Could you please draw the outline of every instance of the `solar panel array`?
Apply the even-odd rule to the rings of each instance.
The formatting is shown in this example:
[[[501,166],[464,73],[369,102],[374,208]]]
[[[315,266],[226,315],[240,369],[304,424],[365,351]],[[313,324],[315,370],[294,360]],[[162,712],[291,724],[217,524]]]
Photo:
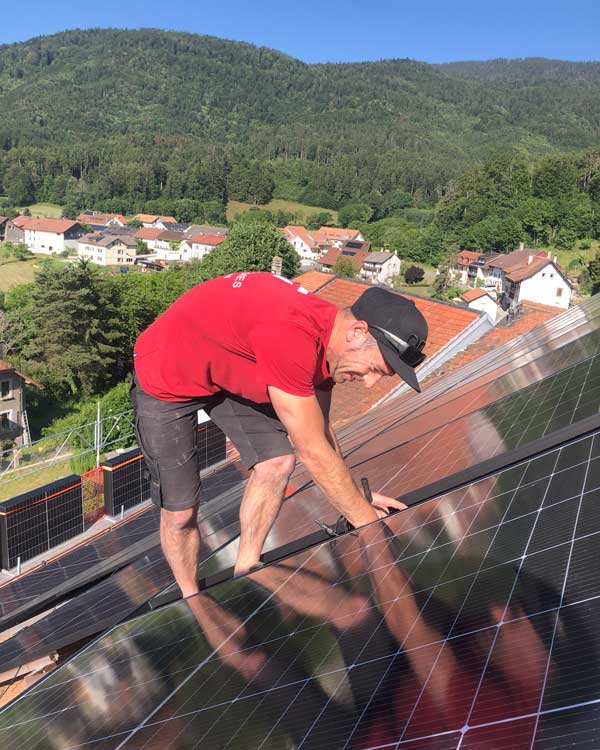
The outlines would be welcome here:
[[[596,555],[600,529],[600,434],[595,433],[411,509],[392,518],[259,571],[115,628],[43,681],[0,715],[0,738],[4,748],[88,747],[97,748],[360,748],[519,748],[582,747],[593,738],[600,714],[599,648],[600,580]]]
[[[10,569],[17,565],[18,561],[24,562],[41,553],[75,536],[83,531],[83,512],[81,478],[76,475],[71,475],[34,490],[0,503],[0,522],[1,562],[3,568]]]
[[[534,748],[593,746],[598,726],[600,694],[598,643],[599,560],[595,551],[600,530],[600,434],[584,435],[600,408],[599,333],[600,300],[594,299],[434,384],[427,392],[382,405],[343,431],[343,445],[356,476],[369,476],[372,487],[397,496],[427,491],[442,480],[457,487],[381,523],[305,551],[244,578],[220,584],[185,602],[167,606],[115,627],[0,713],[0,739],[4,746],[114,748],[319,748]],[[293,478],[300,490],[286,502],[267,545],[271,549],[315,530],[315,519],[332,520],[336,515],[300,469]],[[224,518],[208,525],[216,539],[234,533],[235,520]],[[212,571],[232,563],[235,542],[211,559]],[[127,587],[151,569],[140,560],[120,584]],[[243,487],[237,483],[227,494],[233,510]],[[559,447],[539,453],[549,435]],[[465,486],[466,468],[481,477]],[[503,466],[489,476],[490,458]],[[582,436],[567,441],[565,430]]]
[[[104,476],[104,498],[106,514],[114,517],[142,503],[150,498],[150,482],[143,456],[139,447],[104,461],[102,465]]]

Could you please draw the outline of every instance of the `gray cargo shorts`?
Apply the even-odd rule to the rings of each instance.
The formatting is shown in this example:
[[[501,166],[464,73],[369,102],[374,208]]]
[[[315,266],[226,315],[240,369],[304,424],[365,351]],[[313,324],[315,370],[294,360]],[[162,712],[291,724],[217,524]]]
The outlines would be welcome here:
[[[202,497],[197,439],[197,411],[203,409],[232,442],[240,454],[242,462],[249,469],[257,463],[273,458],[294,453],[286,431],[270,403],[258,404],[225,392],[184,402],[174,402],[159,400],[145,393],[134,375],[130,394],[135,413],[135,429],[138,443],[144,455],[151,481],[151,498],[157,506],[170,510],[184,510],[201,503]]]

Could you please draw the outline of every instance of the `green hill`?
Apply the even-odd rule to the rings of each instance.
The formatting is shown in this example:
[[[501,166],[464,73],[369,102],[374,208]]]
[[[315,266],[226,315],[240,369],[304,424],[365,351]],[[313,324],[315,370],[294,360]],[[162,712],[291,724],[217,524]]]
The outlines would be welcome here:
[[[71,31],[0,47],[0,177],[6,191],[16,202],[51,201],[77,207],[92,202],[109,210],[135,210],[162,199],[223,203],[229,197],[244,201],[267,202],[272,196],[335,209],[350,202],[365,202],[377,209],[378,197],[408,192],[415,206],[433,204],[452,180],[468,168],[506,149],[536,157],[555,150],[592,148],[600,143],[600,63],[564,63],[544,60],[496,61],[436,66],[405,59],[345,64],[306,64],[274,50],[200,35],[147,29],[132,31],[98,29]],[[208,215],[210,210],[194,204],[187,213]]]

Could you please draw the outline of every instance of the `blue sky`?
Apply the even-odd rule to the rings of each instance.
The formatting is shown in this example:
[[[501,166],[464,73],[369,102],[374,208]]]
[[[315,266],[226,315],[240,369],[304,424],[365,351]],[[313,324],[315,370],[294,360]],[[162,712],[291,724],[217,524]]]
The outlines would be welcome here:
[[[129,28],[150,27],[181,30],[244,41],[277,49],[307,62],[371,60],[394,57],[408,57],[429,62],[535,56],[572,60],[599,60],[598,31],[600,24],[600,0],[448,0],[411,1],[401,0],[321,0],[277,1],[219,0],[161,0],[103,0],[97,3],[74,3],[70,0],[21,0],[19,4],[5,0],[0,15],[0,43],[10,43],[71,28],[111,27]]]

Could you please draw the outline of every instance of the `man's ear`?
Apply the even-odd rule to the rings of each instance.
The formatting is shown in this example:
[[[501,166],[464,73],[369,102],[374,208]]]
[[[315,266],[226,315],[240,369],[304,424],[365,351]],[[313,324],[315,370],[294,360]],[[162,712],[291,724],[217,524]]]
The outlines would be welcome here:
[[[354,320],[348,327],[346,334],[346,340],[348,343],[362,341],[365,339],[368,334],[368,325],[366,321]]]

